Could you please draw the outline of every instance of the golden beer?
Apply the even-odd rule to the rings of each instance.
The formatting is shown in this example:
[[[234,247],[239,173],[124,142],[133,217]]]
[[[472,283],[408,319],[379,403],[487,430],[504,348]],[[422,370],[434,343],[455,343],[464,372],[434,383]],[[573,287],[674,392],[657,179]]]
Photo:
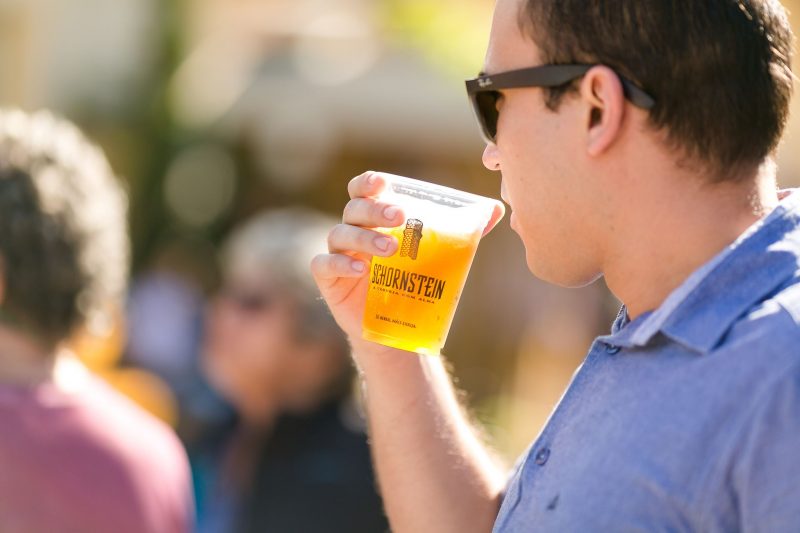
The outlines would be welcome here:
[[[422,192],[413,189],[412,200],[403,205],[403,198],[386,199],[403,206],[408,217],[404,225],[395,228],[379,230],[395,237],[399,244],[398,251],[391,257],[373,257],[369,277],[369,286],[363,320],[363,337],[368,340],[404,350],[431,355],[439,354],[444,344],[470,267],[484,227],[488,221],[494,205],[481,202],[476,212],[476,198],[485,199],[450,189],[436,187],[437,194],[431,196],[427,188]],[[428,184],[402,178],[402,184]]]

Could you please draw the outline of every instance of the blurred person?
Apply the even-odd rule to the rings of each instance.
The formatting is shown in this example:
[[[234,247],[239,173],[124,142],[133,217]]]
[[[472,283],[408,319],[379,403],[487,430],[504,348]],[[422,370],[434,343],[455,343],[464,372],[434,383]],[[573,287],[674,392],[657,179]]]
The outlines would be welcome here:
[[[193,512],[188,460],[173,432],[88,372],[65,347],[71,337],[83,324],[95,332],[110,321],[108,310],[120,306],[127,274],[126,198],[101,151],[87,141],[75,126],[46,112],[29,113],[0,109],[0,428],[0,532],[94,532],[170,533],[190,530]]]
[[[608,335],[598,337],[546,425],[506,481],[463,414],[441,358],[416,356],[362,340],[361,327],[371,257],[393,255],[399,243],[373,228],[399,226],[404,222],[401,208],[376,200],[387,180],[373,171],[352,179],[342,222],[329,232],[329,253],[314,257],[311,267],[325,300],[347,334],[367,392],[365,400],[378,479],[392,527],[396,532],[541,531],[797,531],[800,524],[800,191],[778,191],[774,155],[786,122],[792,90],[792,34],[785,10],[777,0],[679,2],[664,0],[579,1],[575,0],[497,0],[483,75],[466,83],[485,138],[484,166],[502,173],[501,194],[512,209],[511,225],[523,242],[530,272],[551,283],[574,288],[602,277],[623,306]],[[503,214],[499,204],[488,232]]]
[[[297,207],[262,213],[235,230],[222,249],[223,283],[209,312],[203,362],[210,383],[238,412],[233,427],[209,438],[190,454],[196,479],[199,532],[384,532],[388,527],[375,486],[363,420],[351,394],[353,373],[347,341],[323,302],[306,266],[313,256],[324,249],[329,219],[315,212]]]

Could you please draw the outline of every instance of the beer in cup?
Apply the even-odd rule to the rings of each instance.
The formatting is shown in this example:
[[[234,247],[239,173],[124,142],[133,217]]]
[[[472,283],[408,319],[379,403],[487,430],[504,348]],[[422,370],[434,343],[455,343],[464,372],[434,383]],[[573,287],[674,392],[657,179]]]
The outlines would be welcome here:
[[[379,200],[402,207],[406,220],[401,226],[394,228],[377,228],[381,232],[392,235],[398,240],[399,248],[391,257],[372,257],[368,291],[363,320],[363,338],[384,345],[428,355],[438,355],[445,341],[479,241],[497,202],[491,199],[450,188],[404,177],[382,174],[389,181]]]

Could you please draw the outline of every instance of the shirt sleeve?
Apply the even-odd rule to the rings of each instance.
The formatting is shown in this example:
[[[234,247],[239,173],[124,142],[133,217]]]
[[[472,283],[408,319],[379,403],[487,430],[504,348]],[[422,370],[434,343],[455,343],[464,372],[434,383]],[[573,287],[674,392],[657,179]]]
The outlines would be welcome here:
[[[800,520],[800,365],[797,364],[759,398],[745,434],[739,458],[734,467],[733,480],[738,499],[740,524],[744,532],[780,532],[797,531]]]

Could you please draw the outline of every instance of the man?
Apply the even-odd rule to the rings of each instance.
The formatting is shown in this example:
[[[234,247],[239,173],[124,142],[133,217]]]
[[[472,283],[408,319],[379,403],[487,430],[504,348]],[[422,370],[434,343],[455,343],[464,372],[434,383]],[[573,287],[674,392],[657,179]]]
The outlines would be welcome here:
[[[127,272],[126,200],[103,154],[72,125],[44,112],[29,115],[20,111],[0,110],[0,429],[0,530],[6,532],[129,532],[168,533],[188,531],[192,522],[191,485],[187,459],[175,435],[164,425],[90,375],[64,348],[72,333],[85,322],[93,331],[109,321],[106,311],[121,303]]]
[[[602,277],[624,305],[608,336],[597,339],[549,422],[505,484],[458,407],[441,360],[415,357],[360,340],[360,312],[363,307],[369,256],[393,254],[398,244],[368,228],[401,224],[403,213],[374,199],[385,180],[369,172],[351,181],[343,222],[329,233],[330,254],[315,257],[311,267],[333,313],[349,336],[364,381],[375,460],[388,515],[395,531],[503,531],[738,530],[797,531],[800,521],[800,193],[777,193],[772,155],[782,133],[790,101],[792,37],[783,7],[775,0],[646,1],[498,0],[483,77],[467,83],[489,142],[482,158],[488,169],[502,171],[501,193],[512,209],[511,224],[525,245],[528,266],[535,275],[562,286],[578,286]],[[550,64],[587,66],[529,71],[508,75],[502,73]]]

